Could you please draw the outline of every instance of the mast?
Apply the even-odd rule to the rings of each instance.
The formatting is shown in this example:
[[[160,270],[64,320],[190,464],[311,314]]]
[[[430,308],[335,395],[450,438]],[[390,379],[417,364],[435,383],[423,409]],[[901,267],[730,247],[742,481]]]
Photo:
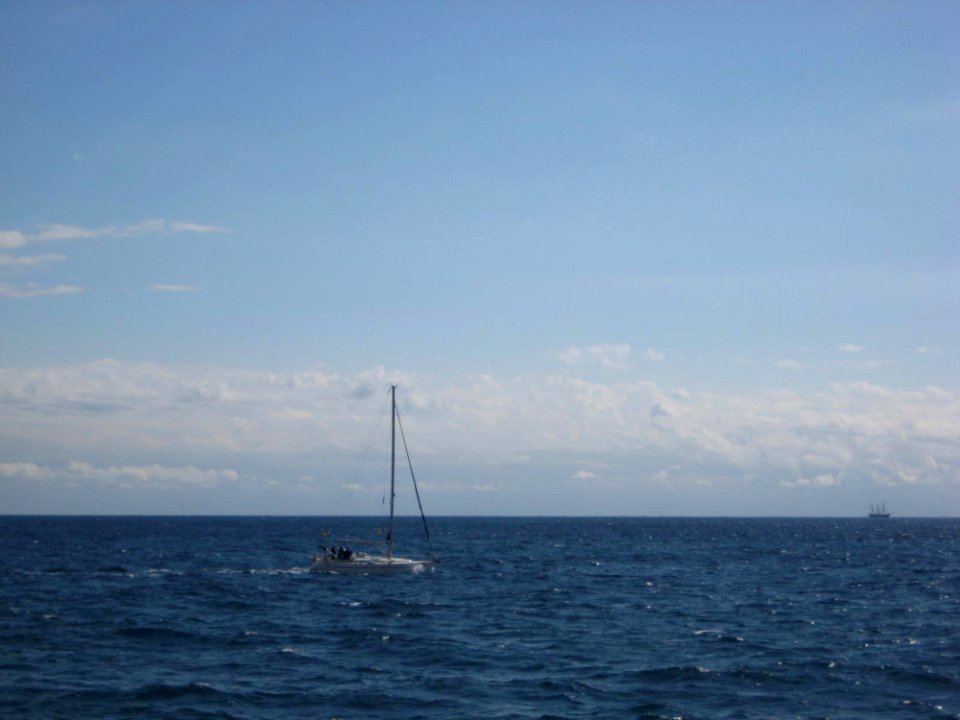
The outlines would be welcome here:
[[[395,485],[395,448],[396,426],[396,406],[395,397],[396,385],[391,385],[391,464],[390,487],[390,512],[389,527],[387,539],[388,546],[387,557],[392,558],[394,519]]]

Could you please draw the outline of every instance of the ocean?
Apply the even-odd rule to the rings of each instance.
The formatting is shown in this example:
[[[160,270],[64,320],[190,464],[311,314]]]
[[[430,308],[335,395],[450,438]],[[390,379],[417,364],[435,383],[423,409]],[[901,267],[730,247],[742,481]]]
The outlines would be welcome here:
[[[78,517],[4,517],[0,519],[0,718],[282,718],[341,719],[716,718],[960,718],[960,520],[907,519],[439,518],[431,520],[433,547],[440,560],[434,572],[394,576],[315,575],[306,571],[311,553],[325,538],[371,536],[382,520],[369,518]],[[399,554],[424,553],[418,518],[401,518],[396,533]]]

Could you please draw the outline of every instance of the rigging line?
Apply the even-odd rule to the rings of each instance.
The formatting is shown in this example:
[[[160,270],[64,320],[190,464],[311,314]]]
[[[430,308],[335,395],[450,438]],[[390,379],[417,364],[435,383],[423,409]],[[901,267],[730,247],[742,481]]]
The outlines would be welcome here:
[[[408,464],[410,470],[422,522],[424,529],[429,551],[432,557],[434,557],[429,531],[422,505],[408,448],[406,442],[399,410],[397,410],[397,421]]]

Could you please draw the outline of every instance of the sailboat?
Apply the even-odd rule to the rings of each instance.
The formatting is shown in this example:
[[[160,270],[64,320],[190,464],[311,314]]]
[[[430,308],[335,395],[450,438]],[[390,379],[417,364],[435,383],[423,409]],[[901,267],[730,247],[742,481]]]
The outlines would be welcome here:
[[[389,522],[385,550],[380,554],[363,552],[336,545],[329,547],[321,545],[313,557],[310,567],[310,572],[323,572],[343,574],[386,574],[420,572],[432,569],[436,562],[436,558],[424,559],[416,559],[397,556],[393,554],[396,463],[396,433],[398,425],[409,466],[426,539],[429,547],[430,543],[429,531],[423,510],[396,402],[396,385],[391,385],[391,453]]]
[[[891,517],[891,513],[886,510],[885,504],[877,505],[871,504],[868,517],[872,519],[886,519]]]

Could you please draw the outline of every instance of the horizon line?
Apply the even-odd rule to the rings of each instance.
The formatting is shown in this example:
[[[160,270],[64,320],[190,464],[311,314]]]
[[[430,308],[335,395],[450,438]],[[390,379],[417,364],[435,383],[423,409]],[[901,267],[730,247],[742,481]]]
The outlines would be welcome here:
[[[845,520],[872,519],[866,514],[858,515],[665,515],[563,515],[553,514],[533,515],[515,514],[507,515],[487,514],[481,515],[447,514],[427,516],[432,520],[443,519],[506,519],[529,520],[556,519],[590,520],[601,519],[631,520],[648,519],[678,519],[701,520],[705,519],[758,520],[778,519],[789,520]],[[17,518],[168,518],[229,519],[251,518],[302,519],[374,519],[383,517],[377,514],[351,515],[306,515],[275,513],[251,513],[229,514],[191,513],[0,513],[0,519]],[[891,514],[889,520],[902,519],[945,520],[960,519],[960,515],[944,515],[940,516]],[[413,514],[396,515],[396,518],[418,520],[421,516]]]

